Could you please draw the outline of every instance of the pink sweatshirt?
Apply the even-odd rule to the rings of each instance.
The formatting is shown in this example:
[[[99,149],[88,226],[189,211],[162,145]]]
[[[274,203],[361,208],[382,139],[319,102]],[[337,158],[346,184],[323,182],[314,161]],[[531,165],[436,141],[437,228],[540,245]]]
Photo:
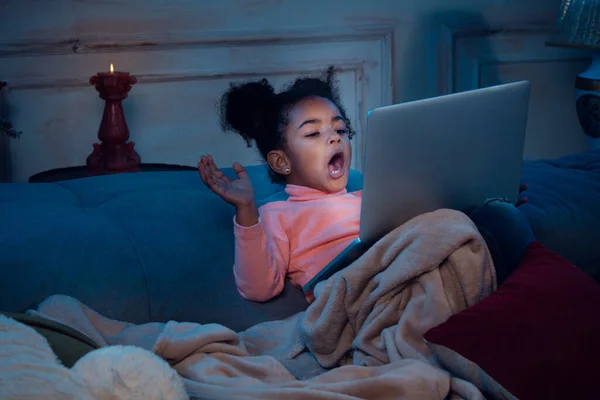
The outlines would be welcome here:
[[[234,277],[239,292],[246,299],[256,301],[266,301],[282,293],[286,276],[288,276],[293,285],[300,288],[319,272],[359,235],[360,212],[362,191],[348,193],[345,189],[339,192],[329,194],[311,188],[287,184],[285,190],[289,197],[286,201],[279,201],[268,203],[259,208],[260,221],[251,227],[241,227],[234,218],[235,254]],[[312,301],[312,296],[307,296],[308,301]]]

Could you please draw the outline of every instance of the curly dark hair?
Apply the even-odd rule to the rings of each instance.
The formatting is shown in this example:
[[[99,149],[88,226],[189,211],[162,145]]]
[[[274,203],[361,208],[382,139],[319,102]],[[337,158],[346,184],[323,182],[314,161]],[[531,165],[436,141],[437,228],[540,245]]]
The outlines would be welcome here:
[[[285,150],[285,138],[283,132],[289,122],[288,118],[290,110],[301,101],[308,98],[320,97],[330,100],[338,108],[345,123],[349,138],[353,137],[354,131],[339,98],[339,92],[334,77],[336,70],[334,66],[329,66],[320,78],[304,77],[298,78],[284,90],[276,94],[273,86],[265,79],[240,83],[232,83],[228,91],[224,93],[220,101],[221,119],[221,126],[224,131],[235,131],[244,139],[250,148],[254,142],[266,163],[268,154],[273,150]],[[268,167],[271,180],[275,183],[285,183],[285,178]]]

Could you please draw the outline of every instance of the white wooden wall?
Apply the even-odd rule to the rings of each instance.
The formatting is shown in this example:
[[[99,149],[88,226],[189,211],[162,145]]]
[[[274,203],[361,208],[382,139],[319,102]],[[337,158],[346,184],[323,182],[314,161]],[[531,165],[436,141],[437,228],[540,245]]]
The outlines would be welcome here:
[[[111,62],[119,70],[131,72],[139,80],[123,103],[132,137],[142,161],[194,165],[202,153],[211,152],[222,167],[236,160],[249,165],[261,160],[237,135],[220,133],[215,105],[230,81],[265,76],[279,86],[299,75],[316,73],[332,63],[344,69],[340,77],[343,101],[359,133],[355,139],[355,154],[361,154],[366,112],[372,107],[523,79],[532,80],[532,95],[525,158],[554,157],[584,150],[587,145],[574,113],[574,75],[587,67],[590,55],[582,52],[544,46],[561,0],[302,0],[46,0],[3,0],[0,4],[0,79],[8,82],[2,97],[3,112],[23,134],[19,140],[0,139],[0,180],[25,181],[32,175],[51,168],[83,165],[96,139],[103,103],[88,81],[97,71],[107,71]],[[361,157],[356,156],[354,168],[361,168]]]

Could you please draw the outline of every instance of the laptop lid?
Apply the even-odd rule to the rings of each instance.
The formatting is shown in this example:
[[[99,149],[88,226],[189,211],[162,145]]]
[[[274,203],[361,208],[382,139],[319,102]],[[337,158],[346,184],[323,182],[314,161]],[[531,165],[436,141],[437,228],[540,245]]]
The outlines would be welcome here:
[[[364,180],[360,224],[360,238],[362,242],[373,243],[413,217],[442,208],[454,209],[466,212],[491,197],[504,197],[514,202],[518,198],[531,84],[527,81],[507,84],[372,109],[368,114],[365,142]]]

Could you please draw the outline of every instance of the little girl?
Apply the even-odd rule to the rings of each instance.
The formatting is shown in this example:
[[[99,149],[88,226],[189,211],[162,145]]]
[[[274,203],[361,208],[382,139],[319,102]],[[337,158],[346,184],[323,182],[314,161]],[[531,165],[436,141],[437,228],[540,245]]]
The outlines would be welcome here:
[[[273,182],[286,184],[287,200],[268,203],[258,208],[248,175],[239,163],[232,164],[238,178],[232,181],[219,171],[210,155],[202,156],[198,166],[201,178],[208,187],[225,201],[233,205],[236,211],[234,219],[235,253],[234,278],[239,292],[247,300],[266,301],[280,294],[287,276],[295,287],[300,288],[319,272],[359,235],[359,227],[362,191],[350,193],[346,191],[352,155],[350,140],[355,133],[340,102],[334,79],[334,68],[330,67],[322,78],[299,78],[284,91],[277,94],[266,79],[242,84],[232,84],[221,100],[221,116],[223,129],[237,131],[250,146],[253,140],[266,162]]]

